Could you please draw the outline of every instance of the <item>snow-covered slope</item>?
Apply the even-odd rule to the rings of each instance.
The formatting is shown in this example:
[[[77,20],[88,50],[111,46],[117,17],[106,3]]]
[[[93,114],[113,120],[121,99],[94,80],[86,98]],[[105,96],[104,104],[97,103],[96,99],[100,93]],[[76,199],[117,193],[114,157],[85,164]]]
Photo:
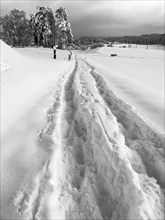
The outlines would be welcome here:
[[[129,220],[164,219],[164,184],[165,180],[164,169],[164,136],[154,130],[132,110],[131,106],[117,98],[101,75],[85,60],[78,57],[70,62],[59,60],[51,65],[58,66],[61,73],[52,87],[43,86],[43,94],[34,103],[30,109],[26,109],[26,114],[21,114],[16,124],[12,125],[3,138],[2,148],[12,149],[10,154],[3,151],[2,174],[1,183],[2,187],[1,200],[1,219],[43,219],[69,219],[92,219]],[[40,52],[40,57],[33,59],[47,63],[48,50],[36,49],[32,54],[30,49],[18,50],[21,58]],[[63,71],[62,66],[67,63],[67,70]],[[65,52],[58,52],[64,57]]]
[[[17,51],[11,48],[2,41],[0,42],[1,50],[1,92],[2,94],[1,99],[1,103],[2,111],[1,109],[2,118],[2,132],[8,129],[8,127],[11,123],[15,123],[15,119],[23,112],[28,108],[30,108],[36,101],[40,97],[54,85],[57,80],[59,75],[65,71],[72,65],[63,59],[68,55],[64,52],[62,55],[59,51],[58,56],[58,60],[52,60],[52,50],[42,49],[38,49],[35,54],[36,49],[30,48],[27,50],[31,52],[27,56],[22,54],[26,49],[22,50],[20,55],[18,48]]]
[[[15,49],[11,48],[2,41],[0,42],[1,50],[1,128],[1,191],[2,209],[1,215],[6,215],[5,219],[22,219],[22,217],[10,213],[10,201],[12,197],[21,183],[25,176],[29,174],[34,175],[40,168],[44,162],[45,153],[38,147],[38,133],[45,123],[46,117],[46,113],[52,102],[53,96],[55,92],[59,87],[58,83],[74,68],[74,60],[69,63],[66,59],[68,53],[64,51],[57,51],[57,60],[52,59],[52,49],[37,48]]]
[[[124,100],[132,106],[138,110],[138,112],[151,122],[158,131],[164,133],[164,81],[165,83],[164,74],[164,62],[165,56],[164,51],[152,50],[141,49],[133,48],[123,48],[115,47],[113,48],[105,47],[98,50],[90,51],[87,53],[83,52],[83,57],[86,57],[91,64],[95,67],[97,72],[103,76],[109,86],[115,93],[119,97]],[[117,54],[117,57],[111,57],[111,54]]]

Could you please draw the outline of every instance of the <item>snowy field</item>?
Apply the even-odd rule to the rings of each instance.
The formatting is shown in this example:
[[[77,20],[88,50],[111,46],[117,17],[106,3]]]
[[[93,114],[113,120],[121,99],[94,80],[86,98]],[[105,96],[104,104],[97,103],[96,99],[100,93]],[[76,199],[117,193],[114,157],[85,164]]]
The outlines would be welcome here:
[[[164,219],[164,191],[165,177],[163,112],[164,108],[164,80],[163,51],[137,49],[131,48],[105,48],[80,52],[76,51],[71,61],[67,61],[68,51],[57,51],[57,60],[52,59],[52,50],[43,48],[11,48],[1,41],[1,153],[1,220],[29,219],[33,220],[58,219],[133,220],[160,220]],[[118,57],[110,57],[110,53],[116,53]]]
[[[164,66],[165,52],[162,50],[148,50],[140,48],[141,49],[131,48],[119,48],[120,45],[115,45],[114,48],[105,47],[98,50],[88,51],[88,53],[83,55],[88,58],[88,61],[95,67],[97,72],[102,75],[105,79],[110,88],[114,91],[117,96],[132,106],[151,124],[153,124],[153,127],[162,133],[164,133],[164,92],[164,84],[165,80],[164,75],[165,70]],[[111,57],[111,54],[117,54],[117,57]]]

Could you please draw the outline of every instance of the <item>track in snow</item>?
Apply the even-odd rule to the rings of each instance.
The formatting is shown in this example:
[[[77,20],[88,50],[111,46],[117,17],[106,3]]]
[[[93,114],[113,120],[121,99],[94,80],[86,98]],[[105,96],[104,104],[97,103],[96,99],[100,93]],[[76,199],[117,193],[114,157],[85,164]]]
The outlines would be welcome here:
[[[110,89],[108,89],[104,80],[99,74],[95,72],[94,68],[88,64],[91,69],[91,73],[95,80],[99,93],[105,102],[108,107],[116,118],[126,142],[126,145],[131,149],[135,150],[138,154],[142,160],[144,164],[147,171],[148,176],[153,177],[157,180],[158,184],[163,188],[165,187],[165,175],[163,174],[164,166],[164,136],[158,132],[154,130],[137,115],[130,106],[125,103],[121,100],[116,97]],[[161,163],[157,166],[157,160]],[[136,170],[136,172],[140,172],[140,170]]]
[[[39,134],[38,139],[38,144],[42,150],[46,151],[45,163],[40,172],[33,181],[31,188],[27,183],[23,189],[18,192],[13,201],[19,213],[28,219],[107,219],[115,220],[126,219],[163,219],[163,197],[164,175],[162,170],[164,165],[163,144],[163,137],[152,129],[132,111],[130,107],[116,97],[109,89],[101,76],[94,71],[94,68],[82,60],[78,60],[73,71],[68,78],[63,76],[60,81],[56,92],[54,95],[54,103],[47,113],[47,122]],[[149,207],[152,206],[152,211]]]

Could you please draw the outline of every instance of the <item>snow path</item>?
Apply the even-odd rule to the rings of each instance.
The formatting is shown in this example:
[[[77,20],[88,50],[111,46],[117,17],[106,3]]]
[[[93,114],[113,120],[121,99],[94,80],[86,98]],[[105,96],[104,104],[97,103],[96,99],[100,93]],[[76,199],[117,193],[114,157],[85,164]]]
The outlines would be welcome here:
[[[47,112],[46,121],[43,127],[38,134],[36,144],[40,150],[42,163],[40,163],[40,168],[35,170],[31,173],[27,173],[19,188],[12,196],[11,203],[3,215],[3,219],[30,219],[34,220],[41,219],[109,219],[113,220],[126,219],[164,219],[164,184],[165,180],[164,171],[164,136],[150,128],[129,106],[117,98],[107,86],[104,80],[99,74],[95,72],[95,69],[83,60],[79,59],[75,63],[75,67],[72,72],[61,76],[56,90],[53,96],[53,103],[51,107]],[[37,162],[37,153],[35,158]]]

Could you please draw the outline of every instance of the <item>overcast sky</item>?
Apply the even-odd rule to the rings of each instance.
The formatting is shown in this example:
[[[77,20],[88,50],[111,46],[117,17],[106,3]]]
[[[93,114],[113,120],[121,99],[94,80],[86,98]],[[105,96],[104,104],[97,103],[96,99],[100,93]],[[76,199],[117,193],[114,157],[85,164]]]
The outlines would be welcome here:
[[[1,0],[1,15],[7,14],[11,9],[15,8],[26,12],[28,17],[30,13],[35,13],[37,5],[42,6],[47,6],[51,7],[54,11],[61,6],[67,9],[73,32],[75,37],[86,36],[111,36],[134,35],[138,35],[146,33],[164,33],[165,31],[164,27],[165,23],[165,1],[163,0],[122,0],[105,0],[107,1],[99,0],[82,0],[84,1],[76,0],[55,0],[57,1],[50,0],[46,1],[42,0],[12,0]]]

